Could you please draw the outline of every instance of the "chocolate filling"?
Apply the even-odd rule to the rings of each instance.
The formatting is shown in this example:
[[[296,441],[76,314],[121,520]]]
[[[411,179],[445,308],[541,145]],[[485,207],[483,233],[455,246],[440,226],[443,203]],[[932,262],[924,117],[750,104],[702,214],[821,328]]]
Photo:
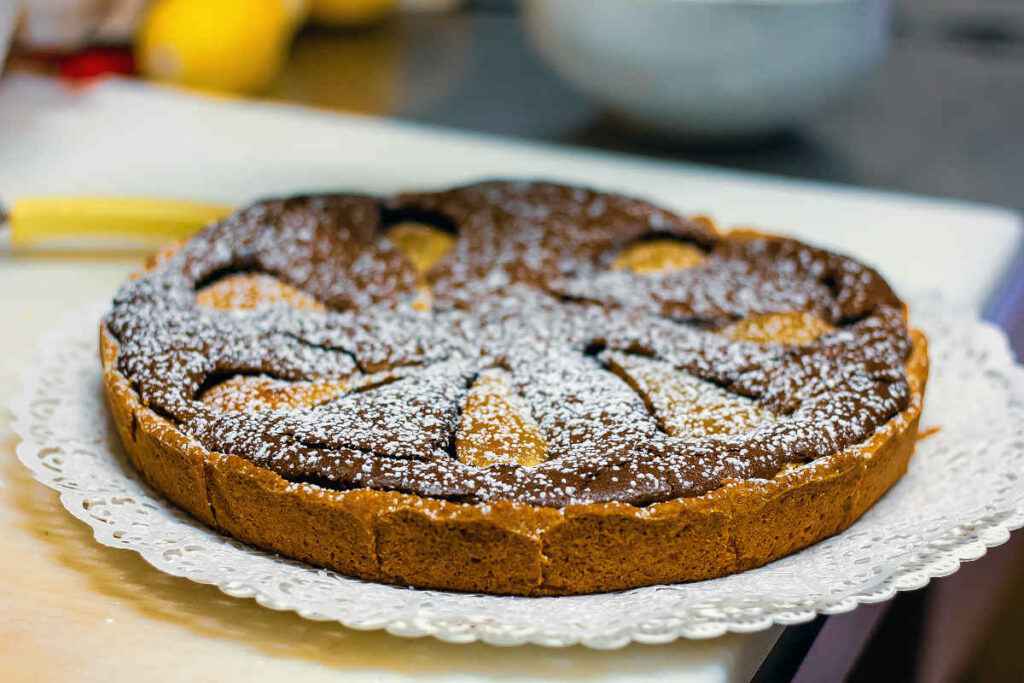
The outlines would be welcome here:
[[[808,462],[860,442],[907,406],[910,394],[903,366],[911,345],[901,303],[876,272],[850,259],[783,238],[716,235],[706,227],[639,200],[549,183],[489,182],[436,193],[407,194],[384,200],[352,195],[309,196],[259,202],[204,230],[159,267],[120,288],[106,323],[120,344],[119,367],[147,405],[212,451],[242,456],[287,478],[339,489],[372,488],[468,502],[506,500],[553,506],[602,501],[644,504],[708,492],[731,480],[773,476],[784,464]],[[776,417],[742,434],[686,438],[665,433],[642,395],[602,360],[609,353],[644,355],[751,400]],[[476,468],[452,457],[462,406],[475,376],[492,367],[502,367],[547,441],[547,461],[531,468],[503,462]],[[398,378],[304,409],[225,412],[199,400],[202,389],[219,376],[256,373],[283,380],[352,379],[400,367]],[[266,272],[324,302],[327,313],[273,305],[249,311],[214,310],[196,305],[196,290],[225,272]],[[410,308],[417,281],[413,268],[384,236],[395,216],[429,216],[457,233],[455,246],[428,274],[435,298],[430,313]],[[714,330],[750,315],[794,311],[812,312],[838,328],[801,347],[733,341]],[[700,264],[680,271],[643,276],[609,267],[631,242],[663,234],[698,245],[707,255]]]

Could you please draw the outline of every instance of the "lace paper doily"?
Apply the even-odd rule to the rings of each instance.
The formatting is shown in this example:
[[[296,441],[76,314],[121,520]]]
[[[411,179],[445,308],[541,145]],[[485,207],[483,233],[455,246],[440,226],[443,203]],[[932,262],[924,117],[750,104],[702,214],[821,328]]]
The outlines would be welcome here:
[[[967,315],[952,315],[936,296],[916,300],[913,321],[929,335],[932,369],[922,426],[940,425],[941,431],[919,444],[907,475],[848,531],[765,567],[710,581],[650,587],[610,594],[549,598],[499,597],[402,588],[360,581],[259,551],[209,529],[173,507],[144,484],[125,459],[103,400],[96,327],[106,303],[72,314],[46,337],[14,408],[14,431],[22,437],[17,455],[41,483],[59,492],[64,507],[94,529],[95,538],[106,546],[134,550],[160,571],[218,587],[231,596],[250,598],[271,609],[291,610],[308,619],[333,620],[356,629],[383,629],[401,636],[431,635],[447,641],[562,646],[579,643],[596,648],[616,648],[631,642],[666,642],[679,637],[704,638],[808,621],[818,613],[839,613],[925,585],[932,578],[954,573],[962,561],[975,559],[1008,539],[1010,530],[1024,525],[1024,369],[1016,366],[1003,333]]]

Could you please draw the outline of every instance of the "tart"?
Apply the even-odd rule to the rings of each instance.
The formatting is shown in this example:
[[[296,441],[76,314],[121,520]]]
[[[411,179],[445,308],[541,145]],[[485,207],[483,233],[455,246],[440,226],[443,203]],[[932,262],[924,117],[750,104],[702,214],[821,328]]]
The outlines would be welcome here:
[[[683,217],[639,199],[551,183],[493,181],[441,191],[373,197],[340,193],[259,201],[163,252],[119,290],[99,332],[107,399],[129,459],[155,489],[199,520],[246,543],[362,579],[418,587],[519,595],[566,595],[708,579],[762,565],[848,528],[901,477],[912,455],[928,370],[926,338],[908,326],[906,308],[877,272],[851,259],[787,239],[746,230],[721,233],[709,219]]]

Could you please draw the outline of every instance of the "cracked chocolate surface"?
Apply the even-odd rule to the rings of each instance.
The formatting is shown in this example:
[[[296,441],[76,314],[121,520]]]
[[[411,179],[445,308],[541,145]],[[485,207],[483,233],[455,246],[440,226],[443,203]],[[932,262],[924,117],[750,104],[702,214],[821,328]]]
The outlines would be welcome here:
[[[347,195],[304,196],[257,203],[204,230],[158,267],[121,287],[105,323],[120,345],[119,366],[145,404],[214,452],[238,455],[295,482],[311,482],[333,489],[373,488],[467,502],[509,500],[552,506],[612,500],[639,505],[708,492],[731,480],[772,477],[785,464],[812,461],[863,441],[909,404],[904,362],[911,347],[902,304],[878,274],[855,261],[787,239],[747,235],[719,236],[703,222],[688,220],[640,200],[549,183],[489,182],[445,191],[381,198]],[[456,458],[456,440],[467,396],[481,375],[498,373],[545,443],[544,461],[529,467],[483,453],[471,463]],[[258,375],[274,382],[332,383],[345,388],[312,405],[246,411],[200,400],[206,390],[240,375]],[[323,304],[323,309],[282,304],[221,311],[197,303],[197,290],[238,273],[268,274]],[[454,246],[425,274],[434,296],[429,312],[411,307],[418,281],[415,267],[386,237],[387,226],[409,219],[428,221],[454,234]],[[796,311],[812,314],[835,328],[800,346],[734,340],[720,330],[752,316]],[[686,269],[645,274],[612,268],[614,259],[626,246],[648,239],[677,239],[702,250],[704,258]],[[684,394],[700,395],[710,416],[724,396],[743,402],[743,416],[729,430],[691,428],[658,412]],[[681,395],[652,385],[652,368],[670,368],[686,379]]]

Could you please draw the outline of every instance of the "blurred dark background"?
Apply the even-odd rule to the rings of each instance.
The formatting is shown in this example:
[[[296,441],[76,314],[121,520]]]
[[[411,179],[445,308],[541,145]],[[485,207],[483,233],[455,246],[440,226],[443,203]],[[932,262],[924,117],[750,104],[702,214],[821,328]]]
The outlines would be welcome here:
[[[338,40],[336,33],[315,28],[304,29],[293,46],[291,59],[269,94],[323,106],[362,110],[387,109],[389,114],[423,122],[558,143],[589,146],[778,174],[967,199],[1024,208],[1024,133],[1024,4],[1018,0],[896,0],[893,9],[893,39],[887,60],[858,89],[798,128],[752,146],[746,143],[722,148],[689,148],[661,140],[635,139],[607,120],[599,106],[579,95],[537,58],[521,28],[516,3],[509,0],[477,0],[455,14],[408,14],[348,41]],[[345,92],[344,80],[326,77],[315,85],[295,77],[313,56],[350,64],[375,51],[392,60],[403,89],[375,102],[365,100],[365,93]]]

